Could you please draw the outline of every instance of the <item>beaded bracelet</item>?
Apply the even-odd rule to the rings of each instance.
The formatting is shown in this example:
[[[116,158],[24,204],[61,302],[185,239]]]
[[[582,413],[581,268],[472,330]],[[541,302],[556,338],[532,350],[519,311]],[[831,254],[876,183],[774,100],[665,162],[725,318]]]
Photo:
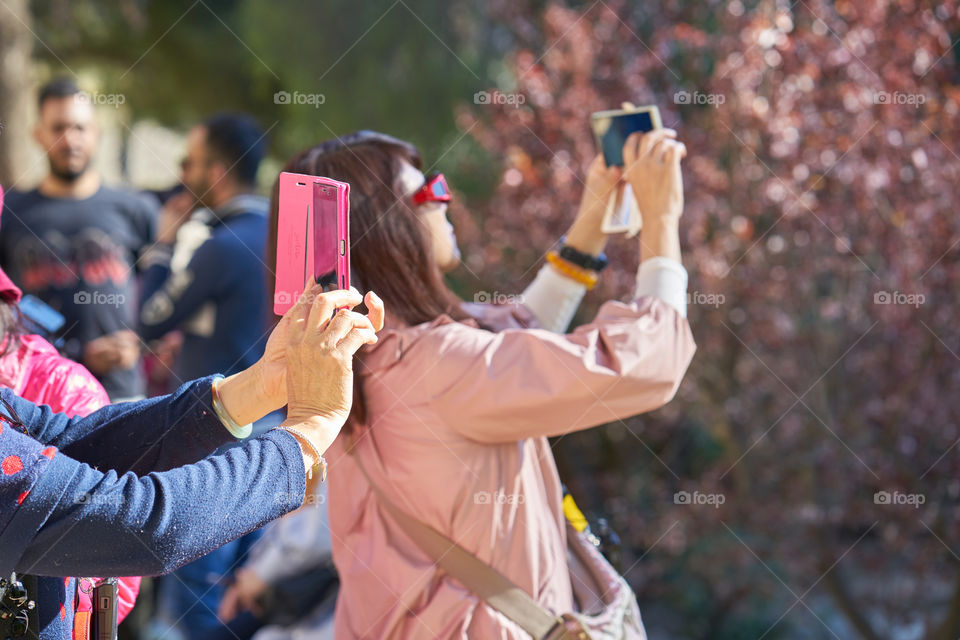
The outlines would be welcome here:
[[[597,283],[599,279],[596,273],[585,269],[568,261],[563,258],[555,251],[551,251],[546,254],[546,259],[549,264],[561,274],[578,282],[585,285],[588,290],[593,288]]]
[[[212,386],[212,408],[215,414],[224,426],[236,439],[241,440],[250,436],[252,432],[252,423],[244,426],[239,425],[229,414],[223,405],[219,390],[219,385],[224,378],[219,376],[214,379]]]
[[[317,470],[320,475],[320,482],[325,482],[327,474],[327,464],[325,459],[309,439],[308,437],[298,430],[282,426],[277,429],[285,431],[297,437],[305,443],[310,449],[316,459],[316,461],[307,472],[307,479],[312,479],[314,470]]]

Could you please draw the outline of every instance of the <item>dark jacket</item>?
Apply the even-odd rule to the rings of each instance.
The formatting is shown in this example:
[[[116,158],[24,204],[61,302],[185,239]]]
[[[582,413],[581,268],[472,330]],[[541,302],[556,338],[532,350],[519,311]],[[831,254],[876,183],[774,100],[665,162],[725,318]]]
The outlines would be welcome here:
[[[200,210],[179,230],[176,246],[156,244],[143,257],[144,273],[139,332],[144,341],[156,340],[173,330],[183,330],[184,340],[174,366],[174,373],[181,382],[218,372],[229,375],[248,368],[263,354],[267,336],[266,273],[274,271],[265,264],[264,250],[267,231],[267,201],[259,196],[241,195],[232,199],[215,211]]]

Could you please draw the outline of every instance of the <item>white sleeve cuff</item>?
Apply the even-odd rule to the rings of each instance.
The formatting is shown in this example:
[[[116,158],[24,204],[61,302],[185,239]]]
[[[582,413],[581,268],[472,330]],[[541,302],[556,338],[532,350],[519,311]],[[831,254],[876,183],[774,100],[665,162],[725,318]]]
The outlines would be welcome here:
[[[565,333],[587,290],[585,285],[560,274],[547,263],[540,270],[534,280],[522,294],[522,302],[535,316],[543,328],[556,333]]]
[[[658,256],[642,262],[637,272],[635,296],[638,298],[644,296],[654,296],[673,306],[684,318],[687,314],[687,294],[688,274],[685,268],[678,262],[672,259]]]

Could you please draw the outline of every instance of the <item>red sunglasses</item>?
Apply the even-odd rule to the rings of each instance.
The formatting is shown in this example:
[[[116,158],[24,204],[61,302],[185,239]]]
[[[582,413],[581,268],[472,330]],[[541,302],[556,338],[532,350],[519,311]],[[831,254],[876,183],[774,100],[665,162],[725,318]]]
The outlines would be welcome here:
[[[448,203],[451,199],[451,193],[444,176],[441,172],[428,176],[424,185],[412,195],[412,199],[413,203],[418,205],[428,202],[437,202]]]

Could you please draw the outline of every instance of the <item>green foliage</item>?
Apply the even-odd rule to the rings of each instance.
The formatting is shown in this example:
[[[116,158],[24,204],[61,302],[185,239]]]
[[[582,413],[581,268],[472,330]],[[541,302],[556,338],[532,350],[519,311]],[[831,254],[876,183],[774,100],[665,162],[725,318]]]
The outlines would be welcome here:
[[[352,0],[259,2],[252,0],[182,0],[116,3],[103,1],[69,3],[39,0],[33,6],[39,44],[35,54],[54,74],[91,71],[102,81],[101,91],[126,94],[133,118],[151,118],[169,126],[185,128],[215,110],[243,110],[255,114],[270,132],[273,153],[283,159],[314,142],[361,128],[381,129],[420,144],[428,163],[445,152],[460,136],[453,119],[455,106],[471,101],[475,91],[487,86],[486,71],[493,54],[468,2],[369,3]],[[275,104],[274,95],[281,91],[323,95],[323,104]]]

